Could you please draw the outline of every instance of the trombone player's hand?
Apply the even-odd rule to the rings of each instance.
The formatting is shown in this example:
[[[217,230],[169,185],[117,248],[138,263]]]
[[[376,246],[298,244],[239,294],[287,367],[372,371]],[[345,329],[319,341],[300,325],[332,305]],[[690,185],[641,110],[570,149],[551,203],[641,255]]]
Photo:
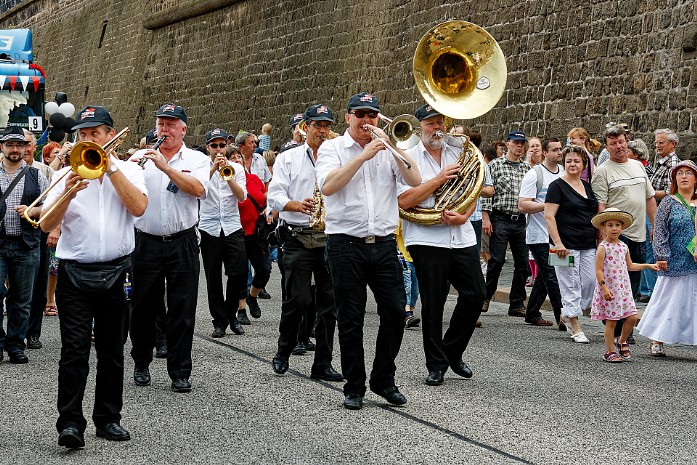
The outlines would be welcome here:
[[[386,150],[386,146],[384,141],[388,140],[387,135],[379,128],[375,126],[369,124],[365,124],[365,129],[374,131],[373,139],[364,148],[363,154],[364,152],[366,156],[365,161],[372,159],[379,151]]]
[[[86,180],[73,171],[71,171],[68,175],[65,182],[64,194],[67,195],[66,199],[70,200],[74,199],[78,192],[87,188],[89,181]],[[68,196],[67,194],[70,190],[72,188],[77,185]]]

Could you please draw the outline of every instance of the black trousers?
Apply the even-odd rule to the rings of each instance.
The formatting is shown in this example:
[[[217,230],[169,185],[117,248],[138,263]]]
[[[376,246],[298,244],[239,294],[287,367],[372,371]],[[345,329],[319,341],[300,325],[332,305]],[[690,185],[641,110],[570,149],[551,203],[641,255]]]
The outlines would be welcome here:
[[[556,321],[558,324],[560,320],[562,306],[559,286],[554,267],[548,264],[549,248],[549,244],[544,243],[540,244],[528,244],[528,247],[533,256],[538,268],[538,276],[533,285],[527,307],[525,321],[532,322],[542,317],[540,310],[548,294],[549,295]]]
[[[131,269],[125,270],[110,289],[99,291],[85,290],[75,287],[65,272],[65,264],[62,260],[58,269],[56,300],[60,310],[61,355],[58,373],[58,399],[57,403],[59,416],[56,426],[59,432],[71,425],[84,432],[86,426],[86,421],[83,414],[82,405],[89,369],[92,327],[94,321],[95,346],[97,358],[95,400],[92,418],[95,425],[101,427],[108,423],[119,422],[121,417],[124,370],[124,360],[123,349],[127,334],[130,303],[125,300],[123,286],[125,275]]]
[[[168,351],[167,358],[167,367],[170,378],[174,379],[190,377],[192,366],[191,352],[192,346],[200,269],[199,251],[194,229],[168,242],[137,233],[133,262],[133,310],[131,318],[130,334],[132,343],[131,355],[137,368],[147,368],[152,360],[156,334],[155,323],[156,314],[164,310],[165,281],[167,296],[167,309],[166,326]]]
[[[201,254],[206,278],[209,310],[213,319],[212,322],[214,327],[219,327],[224,329],[235,321],[240,293],[246,290],[247,272],[247,264],[243,229],[239,229],[226,237],[222,231],[219,237],[213,236],[201,230]],[[223,265],[227,278],[226,289],[223,293],[222,274]]]
[[[453,249],[420,245],[412,245],[407,248],[412,257],[418,281],[422,304],[422,331],[427,371],[446,371],[449,366],[459,363],[474,331],[476,322],[480,315],[485,294],[485,284],[479,261],[479,254],[477,246]],[[443,335],[443,313],[451,283],[459,294],[445,335]]]
[[[397,257],[397,246],[394,237],[367,244],[361,239],[339,234],[327,236],[326,258],[332,280],[337,311],[337,323],[341,353],[342,372],[347,381],[343,389],[345,395],[352,394],[364,395],[366,390],[366,375],[363,342],[363,329],[368,285],[374,295],[380,320],[376,343],[375,357],[370,377],[370,386],[374,389],[382,389],[393,386],[396,369],[395,361],[401,345],[404,331],[404,310],[406,303],[401,265]]]
[[[316,302],[317,308],[316,347],[313,370],[319,371],[325,368],[331,367],[334,335],[336,324],[336,309],[330,276],[324,258],[325,248],[306,249],[296,238],[289,238],[283,245],[283,258],[286,269],[285,274],[286,297],[282,304],[279,328],[278,353],[284,357],[289,357],[297,342],[301,323],[306,320],[309,310]],[[311,284],[313,275],[316,285],[314,297]]]
[[[41,232],[39,258],[39,265],[34,282],[32,297],[32,302],[27,334],[27,339],[33,336],[40,337],[42,328],[42,321],[47,301],[48,272],[50,257],[50,250],[46,242],[49,234]]]
[[[525,282],[528,275],[528,249],[526,243],[526,229],[525,216],[521,215],[515,220],[492,211],[490,217],[493,229],[489,245],[491,257],[488,262],[486,281],[486,299],[491,299],[496,292],[501,271],[505,262],[507,245],[509,244],[513,255],[514,263],[514,271],[511,286],[509,301],[509,311],[523,307],[526,297]]]
[[[257,234],[244,236],[246,256],[254,269],[254,275],[252,281],[252,286],[259,289],[264,288],[270,279],[271,267],[271,262],[269,254],[269,250],[268,241],[262,239]],[[245,288],[240,295],[240,299],[246,297],[246,284],[247,280],[245,274]]]

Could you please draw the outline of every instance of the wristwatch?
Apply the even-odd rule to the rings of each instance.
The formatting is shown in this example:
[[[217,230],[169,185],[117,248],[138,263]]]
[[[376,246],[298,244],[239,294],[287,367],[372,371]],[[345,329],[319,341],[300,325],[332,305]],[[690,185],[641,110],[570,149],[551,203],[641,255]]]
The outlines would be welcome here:
[[[599,283],[599,287],[600,286],[606,285],[606,284],[605,280],[601,280]]]
[[[111,166],[106,172],[107,177],[111,177],[110,176],[118,171],[119,171],[119,169],[117,165],[113,163],[112,164]]]

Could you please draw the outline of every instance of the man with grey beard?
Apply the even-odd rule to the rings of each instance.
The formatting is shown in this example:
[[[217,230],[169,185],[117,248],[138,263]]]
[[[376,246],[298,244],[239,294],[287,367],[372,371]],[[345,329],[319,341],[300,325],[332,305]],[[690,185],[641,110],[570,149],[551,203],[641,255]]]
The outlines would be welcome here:
[[[475,233],[469,218],[477,206],[474,202],[467,211],[462,214],[443,209],[439,225],[422,225],[407,221],[403,223],[404,242],[413,260],[418,280],[422,303],[423,337],[428,375],[424,383],[434,386],[441,385],[449,367],[457,374],[466,378],[472,377],[472,372],[461,358],[473,333],[485,297],[485,283],[479,263],[479,254]],[[448,146],[441,134],[445,131],[443,115],[429,105],[424,105],[414,113],[421,125],[421,140],[418,145],[407,151],[422,172],[422,183],[414,188],[400,183],[398,190],[400,208],[405,209],[417,206],[431,209],[435,203],[434,192],[449,180],[456,178],[460,167],[458,160],[463,147]],[[451,283],[458,293],[458,298],[447,330],[444,336],[442,332],[444,307]]]

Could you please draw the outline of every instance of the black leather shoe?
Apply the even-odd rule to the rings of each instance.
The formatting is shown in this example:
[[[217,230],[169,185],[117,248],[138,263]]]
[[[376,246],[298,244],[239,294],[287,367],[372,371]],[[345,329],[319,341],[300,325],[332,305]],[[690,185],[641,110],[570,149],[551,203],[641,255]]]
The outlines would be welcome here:
[[[275,374],[280,376],[284,375],[287,371],[289,367],[288,358],[280,356],[278,354],[273,357],[272,364],[273,370]]]
[[[167,358],[167,353],[168,353],[166,344],[164,344],[157,347],[156,348],[155,357],[158,358]]]
[[[125,429],[118,423],[109,423],[101,427],[96,429],[96,437],[102,437],[108,440],[115,441],[127,441],[131,439],[129,432]]]
[[[246,302],[250,312],[250,314],[253,318],[257,319],[261,317],[261,309],[258,303],[257,297],[255,297],[248,295],[246,299]]]
[[[341,381],[344,379],[342,374],[333,369],[334,368],[330,366],[325,368],[315,370],[314,368],[311,372],[311,378],[316,379],[327,381]]]
[[[214,338],[221,338],[225,336],[225,329],[221,327],[215,327],[211,334],[211,337]]]
[[[38,336],[28,336],[27,339],[26,347],[29,349],[41,349],[42,347],[42,343],[39,338]]]
[[[151,378],[150,373],[148,368],[140,368],[136,367],[134,370],[134,381],[137,386],[147,386],[151,384]]]
[[[363,397],[358,394],[349,394],[345,396],[343,403],[344,408],[351,410],[360,410],[363,405]]]
[[[306,353],[307,349],[304,342],[299,341],[295,347],[292,351],[292,355],[302,355]]]
[[[172,391],[180,393],[190,392],[192,388],[191,382],[186,378],[179,378],[172,381],[171,388]]]
[[[60,432],[58,440],[58,445],[71,449],[83,448],[85,444],[83,435],[76,427],[70,426],[65,428]]]
[[[15,349],[8,351],[9,359],[10,363],[17,364],[26,364],[29,360],[23,349]]]
[[[241,335],[245,334],[245,330],[237,319],[235,319],[235,321],[230,324],[230,329],[233,333],[237,335]]]
[[[471,369],[461,359],[458,363],[451,365],[451,370],[458,375],[468,379],[472,377],[473,373]]]
[[[259,298],[266,300],[271,299],[271,297],[268,292],[264,289],[262,289],[258,295],[258,299]]]
[[[508,316],[519,317],[523,317],[523,319],[526,315],[526,310],[524,306],[513,309],[509,309],[508,314]]]
[[[444,381],[444,372],[439,370],[435,370],[430,372],[425,381],[426,385],[435,386],[442,385]]]
[[[242,311],[238,311],[237,315],[237,319],[240,324],[243,325],[251,325],[251,322],[248,317],[245,310]]]
[[[316,344],[309,340],[304,342],[307,351],[312,351],[313,353],[316,349]]]
[[[392,386],[384,389],[375,389],[371,388],[371,391],[380,396],[386,399],[388,403],[396,406],[400,406],[406,404],[407,400],[405,396],[400,392],[396,386]]]

